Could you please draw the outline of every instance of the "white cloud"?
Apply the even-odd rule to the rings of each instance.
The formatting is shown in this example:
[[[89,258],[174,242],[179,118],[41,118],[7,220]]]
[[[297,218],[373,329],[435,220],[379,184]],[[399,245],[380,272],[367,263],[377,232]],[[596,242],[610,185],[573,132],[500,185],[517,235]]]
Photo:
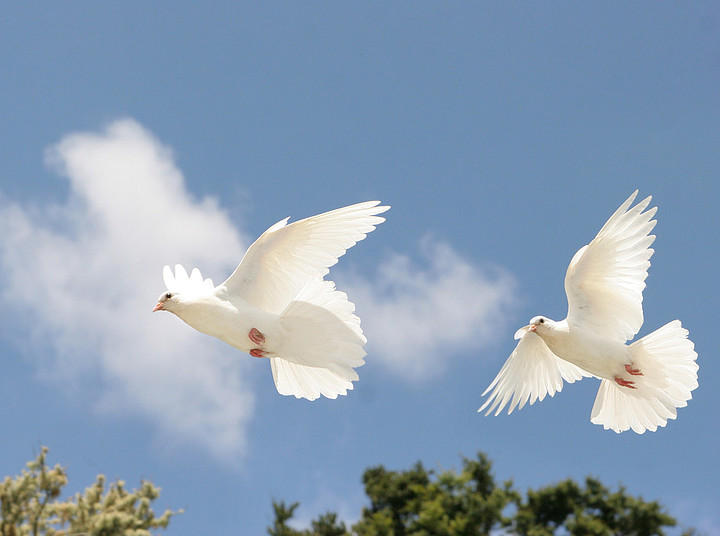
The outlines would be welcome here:
[[[88,392],[100,412],[147,417],[159,430],[160,439],[187,440],[226,458],[243,452],[246,425],[252,414],[254,399],[247,380],[243,378],[243,356],[185,326],[176,317],[150,312],[163,287],[161,276],[162,265],[178,263],[202,268],[205,276],[230,273],[244,252],[243,239],[213,198],[195,199],[186,191],[182,175],[174,165],[171,153],[137,122],[127,119],[114,122],[102,133],[70,134],[48,152],[48,163],[70,181],[70,197],[64,205],[25,207],[0,198],[0,267],[3,272],[2,295],[5,309],[23,317],[17,324],[19,341],[31,334],[36,346],[50,350],[45,358],[35,358],[44,371],[42,376]]]
[[[4,328],[37,364],[41,376],[92,402],[99,413],[144,418],[159,430],[157,440],[194,443],[224,459],[240,456],[246,446],[246,427],[255,410],[251,377],[254,362],[218,341],[194,331],[171,315],[150,312],[162,290],[161,267],[173,263],[202,268],[204,276],[222,277],[233,270],[247,243],[214,198],[195,199],[186,189],[181,172],[175,167],[171,152],[137,122],[127,119],[111,123],[104,132],[70,134],[48,151],[48,164],[70,182],[67,202],[48,206],[22,205],[0,198],[0,291],[4,310],[13,312]],[[513,304],[515,281],[500,268],[480,268],[465,260],[447,244],[427,238],[420,243],[424,266],[418,266],[407,256],[394,254],[381,263],[373,280],[359,275],[343,278],[350,283],[339,285],[357,304],[369,342],[369,352],[380,355],[380,361],[406,381],[422,380],[441,371],[455,354],[494,342],[505,323],[508,308]]]
[[[342,287],[356,304],[368,339],[369,352],[380,357],[379,362],[404,379],[415,381],[424,380],[442,371],[454,355],[467,350],[475,350],[497,341],[506,325],[509,310],[515,302],[515,279],[499,267],[479,267],[466,260],[448,244],[426,237],[420,243],[424,266],[418,266],[408,256],[393,254],[378,266],[376,277],[372,281],[354,274]]]

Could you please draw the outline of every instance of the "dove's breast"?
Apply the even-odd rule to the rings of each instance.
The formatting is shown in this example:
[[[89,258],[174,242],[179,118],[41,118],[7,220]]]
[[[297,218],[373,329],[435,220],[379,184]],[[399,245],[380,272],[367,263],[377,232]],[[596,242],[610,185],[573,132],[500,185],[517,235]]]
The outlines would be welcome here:
[[[624,365],[631,362],[629,347],[620,342],[597,336],[593,333],[583,332],[569,329],[565,331],[557,332],[543,338],[552,352],[559,357],[574,364],[596,376],[603,378],[612,379],[624,372]]]
[[[253,327],[258,330],[265,336],[268,343],[276,341],[280,335],[281,327],[277,315],[256,308],[248,304],[234,304],[216,297],[211,297],[186,304],[177,314],[185,322],[198,331],[217,338],[238,349],[246,352],[258,346],[249,339],[248,334]]]

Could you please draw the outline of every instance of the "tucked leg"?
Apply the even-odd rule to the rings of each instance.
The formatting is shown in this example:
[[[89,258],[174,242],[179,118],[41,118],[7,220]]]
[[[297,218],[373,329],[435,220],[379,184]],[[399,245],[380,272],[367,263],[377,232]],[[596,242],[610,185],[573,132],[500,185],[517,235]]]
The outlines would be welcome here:
[[[631,364],[627,364],[626,363],[625,368],[628,373],[632,375],[642,376],[643,374],[639,369],[633,368]]]
[[[249,333],[248,336],[252,342],[258,345],[260,345],[264,344],[265,340],[265,336],[258,330],[256,328],[252,328]]]
[[[633,381],[628,381],[616,376],[614,379],[618,385],[625,387],[631,388],[632,389],[636,389],[636,388]]]
[[[251,356],[259,358],[267,357],[267,352],[261,349],[254,348],[256,349],[250,349],[249,353]]]

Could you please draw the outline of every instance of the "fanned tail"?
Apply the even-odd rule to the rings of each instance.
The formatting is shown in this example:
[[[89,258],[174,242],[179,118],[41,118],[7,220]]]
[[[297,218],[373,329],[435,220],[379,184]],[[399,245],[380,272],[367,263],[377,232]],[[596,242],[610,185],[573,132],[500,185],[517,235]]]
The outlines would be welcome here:
[[[292,395],[298,398],[305,398],[313,401],[321,396],[334,399],[339,395],[346,395],[348,390],[353,390],[353,385],[350,380],[344,378],[325,368],[303,366],[274,356],[271,360],[271,367],[277,390],[282,395]],[[357,380],[357,373],[355,377],[350,379]]]
[[[633,377],[636,389],[622,387],[612,380],[603,379],[592,410],[591,421],[618,433],[631,429],[637,433],[643,433],[647,430],[656,431],[658,426],[665,426],[668,419],[677,418],[677,408],[686,406],[693,390],[698,386],[697,377],[698,366],[696,362],[697,354],[694,350],[694,343],[688,339],[688,331],[683,328],[679,320],[675,320],[629,345],[634,367],[639,369],[643,375]]]
[[[274,351],[275,357],[271,357],[271,366],[276,387],[281,394],[314,400],[322,395],[333,399],[353,388],[352,382],[359,378],[354,368],[363,365],[366,353],[363,348],[366,340],[360,327],[360,320],[354,313],[354,306],[343,292],[337,291],[333,282],[315,279],[302,290],[295,300],[290,303],[281,314],[281,322],[287,334],[284,342]]]

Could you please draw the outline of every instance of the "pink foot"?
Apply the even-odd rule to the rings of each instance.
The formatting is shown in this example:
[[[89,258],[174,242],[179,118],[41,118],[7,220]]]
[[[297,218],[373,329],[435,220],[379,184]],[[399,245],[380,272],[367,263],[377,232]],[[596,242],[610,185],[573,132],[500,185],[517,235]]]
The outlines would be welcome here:
[[[634,381],[628,381],[616,376],[614,379],[618,385],[625,387],[627,387],[633,389],[637,389],[634,385]]]
[[[264,344],[265,340],[265,336],[258,330],[256,328],[252,328],[249,333],[248,336],[253,343],[260,345]]]
[[[267,356],[267,352],[261,349],[254,348],[256,349],[250,349],[249,354],[254,357],[261,358],[262,358]]]
[[[633,369],[631,365],[627,364],[626,363],[625,368],[628,373],[632,375],[642,376],[644,374],[638,369],[634,368]]]

